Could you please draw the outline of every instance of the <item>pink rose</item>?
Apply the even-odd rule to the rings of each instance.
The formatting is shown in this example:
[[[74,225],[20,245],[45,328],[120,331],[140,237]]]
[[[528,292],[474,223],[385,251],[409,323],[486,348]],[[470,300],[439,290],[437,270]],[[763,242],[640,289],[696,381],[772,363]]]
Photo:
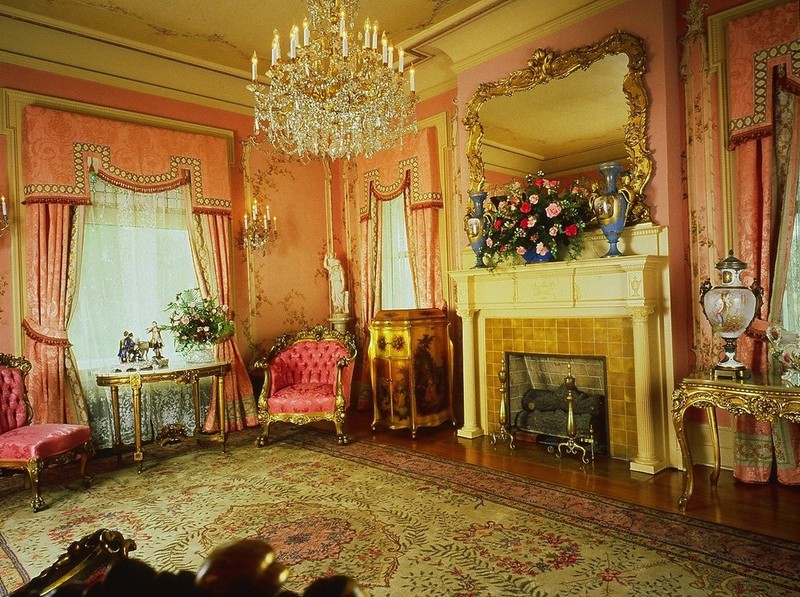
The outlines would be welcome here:
[[[562,210],[561,206],[557,203],[553,202],[548,205],[545,211],[546,215],[551,218],[558,216]]]
[[[486,241],[486,246],[490,248],[492,247],[494,243],[493,239],[489,238],[487,238]]]
[[[554,237],[557,236],[558,232],[559,231],[557,226],[552,226],[549,230],[549,232],[550,236]]]
[[[516,248],[516,253],[520,255],[522,255],[527,252],[525,248],[520,246]]]
[[[542,255],[546,255],[549,251],[549,249],[541,242],[537,244],[536,249],[537,254]]]
[[[539,199],[539,195],[537,194],[531,194],[529,198],[530,203],[534,204],[538,204]]]

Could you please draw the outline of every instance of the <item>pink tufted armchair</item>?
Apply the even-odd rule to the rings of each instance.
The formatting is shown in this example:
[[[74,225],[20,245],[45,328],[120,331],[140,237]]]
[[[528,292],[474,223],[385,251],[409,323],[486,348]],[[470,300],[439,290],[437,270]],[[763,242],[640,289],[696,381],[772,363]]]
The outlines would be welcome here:
[[[357,353],[354,337],[348,333],[343,333],[318,325],[310,329],[279,337],[266,357],[259,360],[254,366],[264,369],[265,379],[258,403],[258,417],[263,429],[257,444],[262,447],[268,443],[270,422],[278,420],[298,424],[304,424],[318,420],[334,421],[338,443],[343,444],[349,442],[345,432],[345,413],[348,406],[352,374],[351,362]]]
[[[80,459],[80,475],[87,484],[90,478],[86,475],[86,465],[91,448],[91,432],[89,426],[66,424],[31,424],[33,412],[27,397],[25,379],[31,368],[31,363],[22,357],[0,353],[0,472],[18,469],[26,473],[30,482],[32,497],[30,504],[34,512],[46,507],[40,493],[40,477],[43,470],[49,465]]]

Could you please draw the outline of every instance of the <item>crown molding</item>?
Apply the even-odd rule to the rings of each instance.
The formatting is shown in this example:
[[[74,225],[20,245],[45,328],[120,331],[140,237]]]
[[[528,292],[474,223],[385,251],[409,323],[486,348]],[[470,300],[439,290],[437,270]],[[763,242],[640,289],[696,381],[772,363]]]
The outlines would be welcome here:
[[[9,64],[112,86],[232,112],[245,114],[253,112],[249,94],[246,89],[249,73],[226,68],[196,59],[75,27],[68,28],[54,21],[33,16],[4,7],[0,9],[0,25],[6,33],[0,37],[0,59]]]
[[[451,69],[457,74],[530,43],[583,21],[625,2],[629,0],[595,0],[589,4],[571,11],[557,18],[507,38],[499,39],[493,36],[488,39],[490,44],[475,44],[474,51],[465,57],[454,61]],[[505,2],[496,9],[510,9],[513,3]],[[474,38],[477,40],[485,38],[480,32],[475,32]],[[455,32],[448,32],[449,36]],[[512,22],[517,20],[512,18]]]

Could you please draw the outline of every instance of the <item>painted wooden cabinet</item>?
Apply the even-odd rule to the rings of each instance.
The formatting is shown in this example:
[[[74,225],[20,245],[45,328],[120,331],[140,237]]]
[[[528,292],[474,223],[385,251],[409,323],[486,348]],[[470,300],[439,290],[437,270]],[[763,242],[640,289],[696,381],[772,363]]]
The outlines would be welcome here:
[[[392,429],[410,429],[414,438],[419,427],[436,426],[448,420],[454,424],[452,392],[453,384],[452,344],[449,334],[449,325],[446,314],[438,309],[381,310],[370,324],[369,356],[374,407],[373,431],[380,424]]]

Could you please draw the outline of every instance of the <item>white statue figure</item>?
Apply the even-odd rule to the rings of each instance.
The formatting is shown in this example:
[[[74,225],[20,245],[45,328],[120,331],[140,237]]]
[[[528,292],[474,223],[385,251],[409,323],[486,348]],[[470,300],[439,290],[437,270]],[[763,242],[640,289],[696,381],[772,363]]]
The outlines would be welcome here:
[[[324,268],[328,271],[332,306],[332,314],[342,314],[348,312],[348,307],[346,299],[344,270],[340,261],[334,255],[330,254],[325,257]]]

